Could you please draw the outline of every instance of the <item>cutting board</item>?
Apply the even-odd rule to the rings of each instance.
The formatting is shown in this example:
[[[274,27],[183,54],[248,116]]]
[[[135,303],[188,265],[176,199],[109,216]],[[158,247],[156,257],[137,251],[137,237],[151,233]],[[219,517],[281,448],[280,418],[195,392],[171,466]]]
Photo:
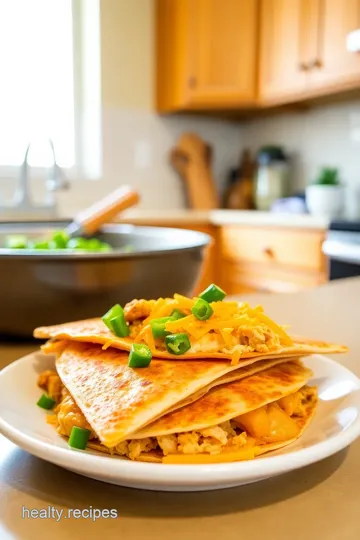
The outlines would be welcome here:
[[[184,133],[180,137],[175,146],[170,153],[170,163],[178,173],[184,184],[188,207],[198,210],[207,210],[219,207],[218,195],[212,173],[212,147],[195,133]]]

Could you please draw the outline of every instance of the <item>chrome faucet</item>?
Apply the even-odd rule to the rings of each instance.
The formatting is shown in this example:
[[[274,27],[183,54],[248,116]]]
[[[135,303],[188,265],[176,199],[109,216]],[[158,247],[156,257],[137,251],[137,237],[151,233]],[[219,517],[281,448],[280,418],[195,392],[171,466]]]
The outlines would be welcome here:
[[[69,188],[69,183],[65,178],[56,160],[56,156],[53,142],[50,138],[48,141],[51,149],[53,159],[53,163],[47,174],[45,183],[46,191],[46,200],[44,204],[38,205],[33,202],[30,192],[28,156],[31,145],[31,142],[27,146],[23,162],[20,168],[19,186],[16,191],[13,204],[0,207],[0,216],[13,215],[22,215],[38,217],[55,217],[57,212],[57,203],[55,195],[56,191],[67,189]]]

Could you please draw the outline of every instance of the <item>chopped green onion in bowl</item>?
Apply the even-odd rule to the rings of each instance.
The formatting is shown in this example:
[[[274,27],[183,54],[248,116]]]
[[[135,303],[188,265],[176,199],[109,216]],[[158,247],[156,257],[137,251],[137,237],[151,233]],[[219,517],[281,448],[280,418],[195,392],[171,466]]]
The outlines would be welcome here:
[[[25,249],[27,246],[28,241],[26,236],[24,235],[12,235],[7,237],[5,243],[5,247],[9,249]]]
[[[80,237],[70,238],[66,231],[62,230],[54,232],[49,240],[45,239],[30,239],[23,235],[11,235],[6,238],[5,247],[9,249],[47,250],[49,251],[58,250],[71,250],[93,252],[109,252],[113,250],[111,245],[96,238],[90,238]]]

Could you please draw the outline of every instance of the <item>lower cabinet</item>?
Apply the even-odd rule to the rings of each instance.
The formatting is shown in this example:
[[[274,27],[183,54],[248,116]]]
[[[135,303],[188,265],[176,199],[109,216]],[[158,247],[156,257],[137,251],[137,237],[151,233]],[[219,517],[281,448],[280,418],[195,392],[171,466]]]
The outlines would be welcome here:
[[[244,294],[266,292],[292,292],[320,285],[327,281],[327,269],[326,260],[321,249],[325,234],[324,230],[311,230],[298,228],[250,226],[241,225],[227,225],[219,227],[204,223],[174,222],[166,223],[167,227],[195,230],[208,234],[212,239],[210,245],[206,248],[202,270],[193,292],[195,296],[213,282],[217,284],[225,290],[228,295]],[[164,223],[150,221],[145,225],[158,226],[165,226]]]
[[[220,229],[218,241],[219,257],[219,272],[218,281],[228,294],[245,294],[255,292],[291,292],[319,285],[327,281],[326,261],[322,253],[321,248],[325,232],[318,230],[291,229],[236,226],[225,226]]]

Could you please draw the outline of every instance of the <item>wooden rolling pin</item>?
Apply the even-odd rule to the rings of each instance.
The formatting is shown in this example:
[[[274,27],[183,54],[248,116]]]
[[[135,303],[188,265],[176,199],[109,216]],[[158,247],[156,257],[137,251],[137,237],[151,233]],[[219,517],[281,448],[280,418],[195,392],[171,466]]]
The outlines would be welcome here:
[[[184,133],[170,153],[170,162],[177,171],[184,182],[189,206],[193,209],[206,210],[219,207],[219,202],[216,188],[211,169],[212,153],[212,148],[196,134],[192,133]]]
[[[121,212],[135,205],[139,202],[140,198],[138,193],[127,186],[122,186],[88,208],[77,214],[73,222],[67,226],[66,231],[70,237],[88,235],[92,235],[104,224],[111,221]]]

